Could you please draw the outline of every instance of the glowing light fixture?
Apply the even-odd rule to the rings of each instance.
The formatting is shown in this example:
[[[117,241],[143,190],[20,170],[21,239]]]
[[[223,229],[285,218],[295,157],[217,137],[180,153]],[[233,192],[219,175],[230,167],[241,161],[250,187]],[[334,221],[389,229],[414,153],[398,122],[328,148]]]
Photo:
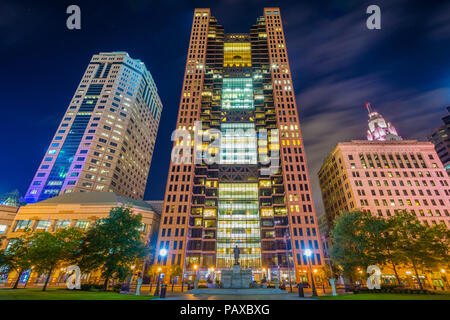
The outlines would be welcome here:
[[[304,252],[304,254],[308,257],[310,257],[312,255],[312,251],[310,249],[306,249]]]

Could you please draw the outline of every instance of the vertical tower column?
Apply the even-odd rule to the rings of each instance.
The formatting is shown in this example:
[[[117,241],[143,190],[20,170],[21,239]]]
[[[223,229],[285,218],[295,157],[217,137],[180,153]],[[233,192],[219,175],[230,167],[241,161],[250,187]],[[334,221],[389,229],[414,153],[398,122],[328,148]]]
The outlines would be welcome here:
[[[200,266],[200,256],[201,242],[194,242],[198,247],[187,247],[188,241],[193,235],[188,233],[189,225],[197,223],[195,218],[190,218],[191,208],[194,201],[192,194],[194,183],[194,166],[192,158],[186,157],[182,163],[173,162],[173,157],[177,146],[186,146],[193,156],[193,144],[187,146],[187,140],[174,142],[174,147],[168,175],[163,210],[156,251],[156,263],[165,268],[173,264],[178,264],[182,266],[184,271],[193,270],[194,265]],[[203,86],[210,15],[210,9],[195,9],[194,14],[181,96],[176,129],[194,139],[195,122],[199,119]],[[163,248],[167,249],[168,253],[165,257],[159,256],[159,251]],[[186,257],[186,250],[198,255],[191,257]]]
[[[323,265],[323,257],[315,210],[311,191],[308,171],[298,115],[297,107],[289,64],[281,16],[279,8],[265,8],[264,13],[270,62],[270,70],[272,79],[274,104],[276,112],[277,126],[280,132],[280,156],[289,221],[289,233],[285,238],[290,239],[297,280],[304,278],[304,272],[307,268],[307,260],[303,253],[306,248],[313,250],[312,265],[319,267]]]

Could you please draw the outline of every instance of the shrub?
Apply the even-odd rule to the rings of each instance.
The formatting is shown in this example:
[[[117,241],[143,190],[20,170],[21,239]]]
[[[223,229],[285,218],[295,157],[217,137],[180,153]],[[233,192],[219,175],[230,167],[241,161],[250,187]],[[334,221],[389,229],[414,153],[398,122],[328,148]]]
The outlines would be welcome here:
[[[121,285],[120,290],[121,291],[129,291],[130,289],[130,285],[126,283],[125,283]]]
[[[98,291],[103,290],[103,285],[99,284],[96,284],[88,283],[86,284],[81,284],[81,290],[84,291]]]
[[[119,292],[118,293],[121,291],[122,285],[121,283],[117,283],[119,284],[115,284],[113,287],[113,291],[115,292]]]

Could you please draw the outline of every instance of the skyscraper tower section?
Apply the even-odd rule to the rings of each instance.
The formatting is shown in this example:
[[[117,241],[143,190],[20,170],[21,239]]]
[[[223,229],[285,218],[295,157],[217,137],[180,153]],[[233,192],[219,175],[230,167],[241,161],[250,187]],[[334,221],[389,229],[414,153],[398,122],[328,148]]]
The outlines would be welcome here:
[[[368,111],[369,115],[368,126],[369,128],[367,132],[367,139],[371,141],[374,140],[382,141],[389,140],[402,140],[402,137],[399,136],[394,126],[389,122],[387,122],[381,114],[375,111],[372,111],[370,103],[366,103],[366,107]]]
[[[125,52],[106,52],[93,55],[91,60],[54,135],[38,169],[29,187],[25,197],[25,202],[32,203],[56,196],[61,193],[94,191],[95,192],[109,191],[132,199],[143,199],[158,129],[162,106],[153,78],[143,62],[132,58]]]
[[[280,12],[278,8],[265,8],[264,13],[250,29],[248,33],[227,33],[207,9],[195,9],[177,124],[177,129],[188,133],[193,141],[175,140],[169,172],[157,251],[169,254],[158,255],[156,263],[165,268],[173,264],[180,264],[188,275],[199,271],[200,276],[220,278],[220,270],[231,268],[234,262],[233,250],[237,246],[240,250],[239,262],[242,268],[252,268],[254,280],[269,279],[305,278],[308,265],[304,250],[313,250],[311,261],[314,268],[322,266],[322,256],[319,235],[307,168]],[[192,152],[192,160],[179,162],[174,160],[174,155],[179,155],[179,147],[183,145]]]

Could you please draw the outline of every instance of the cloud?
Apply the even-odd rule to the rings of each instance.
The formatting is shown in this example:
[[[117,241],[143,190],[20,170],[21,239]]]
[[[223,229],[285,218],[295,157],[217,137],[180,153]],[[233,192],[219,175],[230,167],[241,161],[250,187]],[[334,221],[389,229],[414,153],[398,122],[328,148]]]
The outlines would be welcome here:
[[[450,39],[450,4],[446,3],[443,8],[432,15],[426,20],[428,29],[427,31],[428,37],[432,40],[437,40],[441,41]]]
[[[364,5],[359,9],[354,7],[336,16],[323,14],[319,15],[313,7],[300,4],[282,12],[287,36],[287,42],[302,130],[316,208],[319,215],[324,213],[317,174],[324,160],[333,149],[337,143],[359,139],[366,139],[367,123],[368,116],[364,104],[368,101],[393,124],[404,138],[425,140],[428,133],[439,123],[450,94],[450,88],[445,87],[422,90],[426,85],[418,78],[414,87],[396,82],[407,58],[408,49],[398,46],[398,42],[412,25],[419,30],[424,30],[423,39],[436,42],[450,34],[450,23],[449,11],[433,9],[430,22],[424,22],[422,12],[415,10],[404,10],[409,7],[407,1],[391,1],[380,5],[382,12],[382,30],[375,31],[367,29],[365,23],[366,16]],[[439,44],[435,43],[433,48],[438,48]],[[377,57],[384,55],[389,58]]]
[[[382,75],[369,75],[340,81],[330,78],[312,86],[298,94],[297,101],[300,107],[301,126],[309,169],[315,203],[318,214],[323,214],[323,207],[317,174],[323,162],[338,142],[342,142],[360,139],[366,139],[367,121],[368,117],[364,105],[365,101],[376,99],[377,103],[373,105],[374,109],[383,114],[388,121],[392,122],[404,139],[412,139],[425,140],[428,133],[433,129],[433,125],[439,125],[439,120],[443,113],[443,106],[447,104],[450,93],[450,88],[440,88],[424,92],[413,90],[394,91],[388,86],[383,83]]]

